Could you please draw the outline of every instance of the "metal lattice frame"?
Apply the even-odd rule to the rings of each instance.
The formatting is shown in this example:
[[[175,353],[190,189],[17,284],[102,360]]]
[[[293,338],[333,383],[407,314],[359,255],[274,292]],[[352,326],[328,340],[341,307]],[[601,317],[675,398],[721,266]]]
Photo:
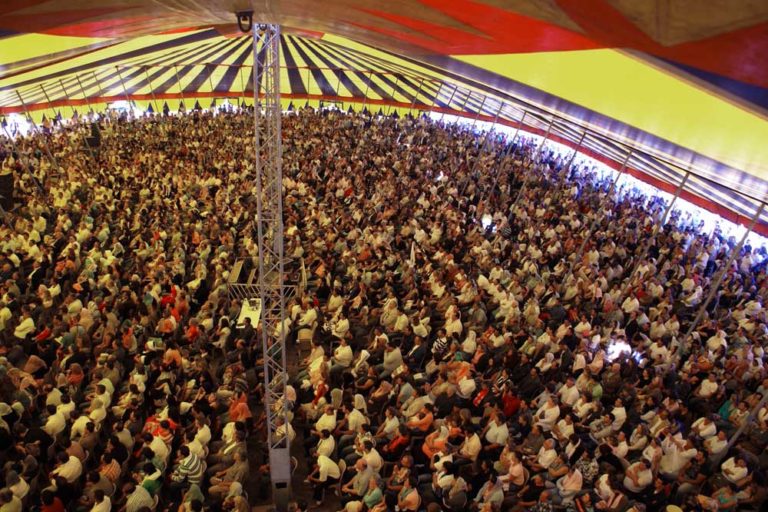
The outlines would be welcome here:
[[[270,469],[274,500],[279,510],[281,503],[289,497],[291,476],[289,439],[287,435],[278,436],[279,421],[288,422],[284,399],[287,381],[284,322],[285,316],[284,255],[283,239],[281,150],[281,115],[279,73],[280,29],[279,25],[253,23],[253,40],[254,72],[253,77],[255,144],[255,176],[254,191],[257,202],[258,281],[256,285],[262,305],[261,325],[264,368],[264,397],[266,412]]]

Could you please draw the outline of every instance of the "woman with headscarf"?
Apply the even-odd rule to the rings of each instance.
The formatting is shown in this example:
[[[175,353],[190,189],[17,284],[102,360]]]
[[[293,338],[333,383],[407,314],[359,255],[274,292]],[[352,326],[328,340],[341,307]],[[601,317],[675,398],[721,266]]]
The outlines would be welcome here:
[[[546,353],[544,358],[539,361],[535,366],[539,369],[539,373],[542,374],[546,372],[551,369],[553,364],[554,364],[555,360],[554,354],[550,352]]]

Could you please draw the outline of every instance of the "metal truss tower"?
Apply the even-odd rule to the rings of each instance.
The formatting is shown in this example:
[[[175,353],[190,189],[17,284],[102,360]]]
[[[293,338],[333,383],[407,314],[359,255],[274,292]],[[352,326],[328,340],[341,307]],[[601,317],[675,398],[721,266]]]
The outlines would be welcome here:
[[[290,498],[291,470],[290,444],[285,426],[280,430],[281,424],[288,424],[288,418],[284,397],[288,380],[284,329],[286,289],[284,282],[284,232],[282,208],[282,170],[280,80],[280,26],[275,24],[261,24],[253,22],[251,13],[238,13],[238,22],[243,29],[242,20],[250,21],[253,34],[253,54],[254,64],[253,83],[254,105],[254,181],[253,192],[256,197],[257,209],[258,279],[252,285],[261,301],[261,341],[263,350],[264,392],[264,404],[266,411],[267,442],[274,505],[278,511],[286,510]]]

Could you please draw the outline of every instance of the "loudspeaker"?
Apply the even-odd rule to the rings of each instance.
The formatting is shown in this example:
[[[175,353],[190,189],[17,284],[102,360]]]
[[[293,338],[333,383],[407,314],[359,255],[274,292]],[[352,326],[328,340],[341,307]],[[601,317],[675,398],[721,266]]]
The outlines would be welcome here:
[[[94,122],[90,126],[91,135],[88,137],[86,137],[86,143],[90,148],[95,149],[100,147],[101,141],[101,135],[100,130],[98,124]]]
[[[6,211],[12,210],[14,206],[14,177],[12,172],[0,174],[0,206]]]

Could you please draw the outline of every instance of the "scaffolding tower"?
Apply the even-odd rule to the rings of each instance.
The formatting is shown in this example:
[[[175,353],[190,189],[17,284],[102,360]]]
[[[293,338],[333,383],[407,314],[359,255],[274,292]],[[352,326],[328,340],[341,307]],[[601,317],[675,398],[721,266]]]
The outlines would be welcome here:
[[[282,169],[280,84],[279,79],[280,25],[254,22],[250,12],[236,14],[242,31],[250,31],[243,24],[249,24],[253,35],[254,162],[252,190],[257,204],[257,230],[258,260],[257,267],[245,283],[230,283],[230,295],[242,300],[259,299],[261,309],[261,341],[263,353],[264,405],[266,412],[267,442],[273,502],[277,511],[286,511],[290,499],[291,468],[290,443],[285,426],[289,421],[284,397],[288,380],[284,328],[287,288],[284,282],[285,268],[282,207]]]

